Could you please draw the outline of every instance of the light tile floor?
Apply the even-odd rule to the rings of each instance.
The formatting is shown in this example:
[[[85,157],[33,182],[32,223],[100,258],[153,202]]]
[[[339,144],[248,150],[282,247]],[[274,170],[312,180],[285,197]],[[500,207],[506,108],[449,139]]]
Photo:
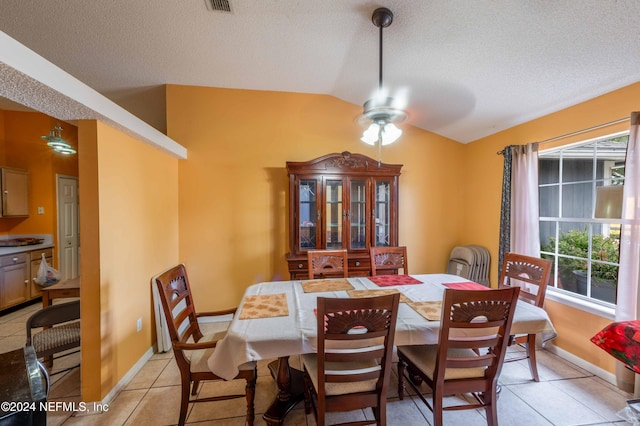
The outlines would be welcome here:
[[[629,424],[616,415],[631,397],[594,375],[542,349],[539,353],[539,367],[541,382],[532,382],[526,361],[505,363],[500,379],[502,390],[498,401],[499,421],[501,425],[620,425]],[[180,399],[179,373],[171,352],[154,355],[114,399],[106,412],[97,414],[67,411],[63,408],[48,414],[47,425],[172,425],[177,423]],[[186,423],[196,425],[244,425],[245,399],[227,401],[191,404]],[[397,379],[395,365],[388,397],[388,425],[405,425],[432,424],[432,414],[416,396],[412,394],[401,402],[397,396]],[[23,347],[26,338],[25,323],[30,314],[41,307],[35,304],[0,317],[0,353]],[[67,372],[53,375],[50,400],[67,403],[80,402],[80,379],[79,368]],[[256,425],[263,425],[262,415],[275,396],[275,383],[269,375],[266,361],[258,363],[259,375],[256,392]],[[479,410],[445,411],[445,425],[486,425],[484,411]],[[243,393],[244,384],[240,381],[233,382],[206,383],[200,387],[200,396],[233,390]],[[299,404],[286,418],[285,425],[314,426],[315,422],[313,415],[305,416],[303,404]],[[335,422],[372,416],[369,410],[332,416],[328,420]],[[54,372],[78,362],[78,354],[55,361]]]

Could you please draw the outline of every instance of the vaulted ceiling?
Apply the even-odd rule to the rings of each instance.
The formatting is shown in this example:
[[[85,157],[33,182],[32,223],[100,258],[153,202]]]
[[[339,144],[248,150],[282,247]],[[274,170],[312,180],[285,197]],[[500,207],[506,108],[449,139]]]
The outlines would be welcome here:
[[[502,0],[229,0],[231,12],[211,11],[209,0],[121,0],[99,1],[73,0],[2,0],[0,7],[0,30],[50,61],[158,129],[165,131],[163,84],[175,84],[327,94],[358,105],[370,98],[378,84],[378,29],[371,22],[372,10],[383,5],[394,12],[394,23],[384,30],[384,83],[390,94],[406,101],[410,124],[465,143],[640,81],[640,10],[635,0],[530,0],[524,1]]]

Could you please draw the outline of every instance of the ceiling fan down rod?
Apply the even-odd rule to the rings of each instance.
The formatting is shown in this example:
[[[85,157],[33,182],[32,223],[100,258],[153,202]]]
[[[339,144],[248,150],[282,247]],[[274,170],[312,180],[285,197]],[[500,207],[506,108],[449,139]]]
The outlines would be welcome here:
[[[379,34],[379,92],[382,93],[383,81],[383,28],[390,26],[393,21],[393,14],[390,9],[382,7],[373,11],[372,17],[372,21],[374,25],[380,29]]]

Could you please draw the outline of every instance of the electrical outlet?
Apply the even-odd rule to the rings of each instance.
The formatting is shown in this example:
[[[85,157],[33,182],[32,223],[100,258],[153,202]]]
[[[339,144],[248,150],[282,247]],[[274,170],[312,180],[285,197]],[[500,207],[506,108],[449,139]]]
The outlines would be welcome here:
[[[43,215],[44,213],[44,207],[42,206],[38,206],[37,209],[37,214],[39,215]]]
[[[136,324],[137,332],[140,332],[142,329],[142,317],[138,318]]]

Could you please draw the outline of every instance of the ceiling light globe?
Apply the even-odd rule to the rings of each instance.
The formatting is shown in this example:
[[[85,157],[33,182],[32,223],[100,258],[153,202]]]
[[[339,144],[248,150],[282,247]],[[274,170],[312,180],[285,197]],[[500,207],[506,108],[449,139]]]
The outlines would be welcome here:
[[[382,133],[382,146],[391,144],[397,140],[402,134],[402,130],[401,130],[392,123],[387,123],[384,127]]]
[[[373,146],[378,140],[379,136],[380,126],[376,123],[371,123],[370,125],[363,133],[361,140],[369,145]]]

